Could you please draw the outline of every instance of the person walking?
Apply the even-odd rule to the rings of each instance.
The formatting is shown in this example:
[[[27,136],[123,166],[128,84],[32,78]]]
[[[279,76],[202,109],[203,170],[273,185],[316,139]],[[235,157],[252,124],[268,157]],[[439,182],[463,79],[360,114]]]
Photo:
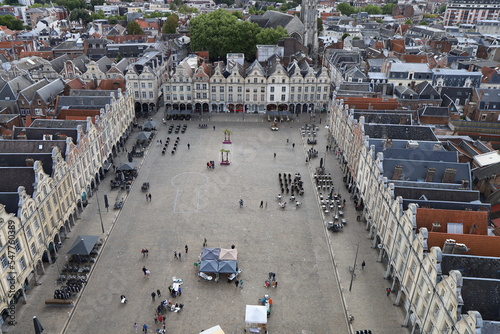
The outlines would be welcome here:
[[[148,327],[145,323],[143,326],[143,332],[147,333],[148,329]]]
[[[188,251],[188,245],[185,245],[185,252],[187,255]]]
[[[365,264],[366,266],[365,261],[363,261],[361,267],[362,265],[362,270],[364,270]]]
[[[134,323],[133,327],[136,334],[138,331],[138,327],[137,323]]]
[[[142,249],[141,252],[143,256],[143,259],[146,255],[145,249]]]
[[[182,259],[182,253],[180,252],[178,252],[178,258],[180,262]]]
[[[154,302],[156,297],[156,293],[154,291],[151,293],[152,301]]]
[[[176,250],[175,252],[174,250],[174,259],[178,259],[177,254]]]
[[[264,201],[261,201],[260,204],[260,208],[263,208]]]
[[[235,285],[237,289],[239,285],[239,280],[235,280]]]
[[[160,297],[161,297],[161,292],[158,288],[156,291],[157,296]]]
[[[267,206],[268,204],[266,200],[265,205],[265,209],[267,209]]]
[[[151,203],[152,196],[150,192],[148,196],[149,196],[149,200]]]
[[[203,247],[206,247],[207,245],[207,240],[205,237],[204,240]]]
[[[213,129],[215,132],[215,126],[214,124]]]
[[[145,254],[147,258],[149,254],[149,250],[147,249],[145,249]]]
[[[147,272],[147,269],[144,265],[142,269],[142,270],[144,274],[145,276]]]
[[[146,195],[146,201],[150,200],[149,199],[148,193],[146,193],[145,197]]]
[[[276,158],[276,153],[274,153],[274,158]]]
[[[188,142],[187,146],[189,150],[190,148],[190,144]]]
[[[178,288],[178,296],[181,296],[182,294],[182,289],[180,285]]]
[[[292,147],[294,148],[295,147],[295,143],[292,143]]]
[[[391,292],[391,288],[390,287],[386,289],[387,296],[389,296]]]

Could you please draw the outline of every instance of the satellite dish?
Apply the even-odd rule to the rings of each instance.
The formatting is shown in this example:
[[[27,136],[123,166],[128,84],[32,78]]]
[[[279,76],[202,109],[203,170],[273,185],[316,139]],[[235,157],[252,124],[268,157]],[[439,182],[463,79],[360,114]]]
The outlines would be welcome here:
[[[383,245],[382,244],[378,244],[377,248],[378,247],[380,249],[384,248],[383,247]]]

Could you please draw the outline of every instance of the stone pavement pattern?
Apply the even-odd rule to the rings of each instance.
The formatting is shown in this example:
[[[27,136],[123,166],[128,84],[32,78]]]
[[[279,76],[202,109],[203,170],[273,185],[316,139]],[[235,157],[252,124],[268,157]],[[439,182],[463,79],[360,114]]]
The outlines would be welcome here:
[[[245,304],[255,304],[265,294],[270,294],[275,303],[267,326],[270,333],[349,333],[340,292],[341,288],[349,311],[355,318],[353,329],[372,329],[373,333],[405,333],[405,329],[400,327],[403,317],[402,312],[391,304],[393,297],[386,297],[384,289],[391,284],[383,280],[384,267],[376,262],[377,253],[372,250],[363,224],[356,222],[356,212],[342,183],[342,176],[333,152],[325,155],[326,129],[320,129],[317,148],[325,159],[327,170],[333,174],[336,187],[348,201],[346,213],[349,222],[344,231],[336,234],[326,231],[310,176],[319,159],[314,159],[310,166],[305,164],[305,150],[309,148],[300,136],[299,129],[301,122],[282,124],[278,132],[271,132],[267,122],[261,122],[261,116],[245,116],[244,123],[234,115],[214,115],[207,129],[198,129],[198,121],[175,123],[188,124],[187,133],[167,135],[165,126],[161,125],[122,210],[105,212],[102,196],[107,193],[112,207],[117,193],[109,188],[109,177],[103,181],[98,192],[106,234],[111,232],[92,275],[75,309],[44,307],[43,301],[52,297],[57,269],[52,265],[42,279],[43,285],[30,291],[28,304],[19,308],[19,325],[9,328],[9,333],[27,333],[32,331],[31,316],[37,315],[48,333],[122,333],[133,332],[132,323],[147,324],[154,330],[154,309],[159,303],[151,301],[151,292],[160,289],[164,298],[174,275],[184,280],[182,296],[172,301],[186,304],[182,313],[167,313],[167,333],[195,333],[218,324],[228,333],[243,333]],[[205,237],[209,247],[237,247],[243,290],[226,283],[223,274],[220,283],[198,281],[195,265]],[[301,173],[305,189],[301,207],[297,209],[291,204],[284,211],[278,207],[275,197],[279,191],[277,175],[281,173]],[[60,263],[77,234],[102,234],[94,196],[61,250]],[[214,170],[207,170],[206,161],[219,159],[224,128],[232,130],[231,166],[216,165]],[[364,259],[367,265],[364,271],[357,271],[352,291],[348,291],[350,276],[348,269],[354,263],[355,243],[359,243],[358,266]],[[176,137],[181,137],[177,153],[161,155],[161,147],[156,147],[156,139],[164,140],[170,135],[170,150]],[[265,289],[263,283],[269,271],[277,273],[278,289]],[[143,182],[151,182],[152,202],[147,202],[140,188]],[[121,305],[118,297],[125,293],[130,303]],[[173,251],[183,252],[182,261],[174,260]],[[150,277],[145,277],[140,269],[145,266],[152,271]],[[149,248],[149,258],[142,258],[141,248]],[[332,260],[333,253],[340,281],[340,289]],[[237,205],[240,197],[246,202],[242,209]],[[269,204],[267,208],[259,208],[261,199]],[[136,134],[132,133],[128,144],[129,149]],[[184,250],[186,243],[190,247],[187,255]],[[154,118],[161,120],[160,112]]]

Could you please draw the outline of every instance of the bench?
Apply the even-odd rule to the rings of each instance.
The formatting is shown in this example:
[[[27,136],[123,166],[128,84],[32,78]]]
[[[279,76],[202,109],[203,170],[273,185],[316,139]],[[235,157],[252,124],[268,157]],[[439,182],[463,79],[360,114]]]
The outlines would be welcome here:
[[[45,301],[45,305],[51,307],[74,307],[74,301],[70,299],[62,300],[64,299],[48,299],[46,300]]]

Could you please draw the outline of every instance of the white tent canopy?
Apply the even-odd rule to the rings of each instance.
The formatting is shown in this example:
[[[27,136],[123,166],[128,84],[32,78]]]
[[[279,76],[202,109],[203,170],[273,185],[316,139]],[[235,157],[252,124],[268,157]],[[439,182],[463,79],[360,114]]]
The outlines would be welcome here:
[[[219,325],[217,325],[201,332],[199,333],[202,334],[225,334],[225,333],[221,328]]]
[[[246,305],[245,320],[246,323],[261,324],[266,324],[267,322],[267,310],[266,306],[252,305]]]

